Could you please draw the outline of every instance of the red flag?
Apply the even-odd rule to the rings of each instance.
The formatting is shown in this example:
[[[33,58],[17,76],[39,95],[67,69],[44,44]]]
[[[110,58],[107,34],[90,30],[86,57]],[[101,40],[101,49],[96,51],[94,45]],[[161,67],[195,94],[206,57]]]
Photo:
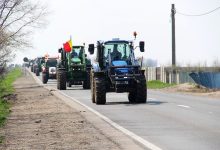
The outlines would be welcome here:
[[[64,49],[68,54],[72,49],[72,41],[71,40],[63,44]]]

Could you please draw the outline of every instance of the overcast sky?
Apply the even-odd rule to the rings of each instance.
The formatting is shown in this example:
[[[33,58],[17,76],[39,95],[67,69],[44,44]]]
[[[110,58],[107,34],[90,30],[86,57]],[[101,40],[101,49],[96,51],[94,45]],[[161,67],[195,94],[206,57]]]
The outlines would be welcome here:
[[[53,54],[57,53],[58,48],[72,36],[73,44],[94,43],[98,40],[109,40],[116,37],[126,40],[131,40],[133,31],[137,31],[138,35],[136,40],[144,40],[146,44],[146,51],[143,55],[144,57],[158,60],[158,65],[166,65],[171,63],[171,20],[170,16],[171,10],[171,4],[174,3],[176,7],[177,11],[190,14],[198,14],[206,12],[220,6],[220,0],[47,0],[46,2],[51,13],[48,17],[49,24],[45,29],[37,30],[33,36],[33,42],[34,48],[29,50],[24,53],[18,53],[19,57],[16,60],[21,60],[25,56],[32,58],[43,55],[46,53]],[[200,17],[186,17],[176,13],[176,54],[178,63],[184,65],[189,64],[204,63],[205,61],[209,64],[212,64],[213,60],[220,58],[220,10],[208,15]],[[44,4],[46,0],[41,0]]]

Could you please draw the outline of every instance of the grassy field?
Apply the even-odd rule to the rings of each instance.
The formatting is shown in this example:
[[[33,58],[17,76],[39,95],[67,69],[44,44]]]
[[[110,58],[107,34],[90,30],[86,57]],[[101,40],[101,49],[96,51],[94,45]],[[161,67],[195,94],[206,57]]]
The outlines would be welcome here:
[[[16,68],[12,70],[4,77],[6,78],[1,79],[0,82],[0,126],[1,128],[4,124],[6,120],[6,118],[9,113],[9,108],[10,104],[6,101],[3,100],[4,97],[13,93],[14,92],[13,85],[12,85],[15,80],[22,75],[21,69],[17,68]],[[1,139],[0,141],[1,143]]]
[[[153,81],[148,81],[147,86],[149,89],[160,89],[172,86],[176,85],[175,84],[171,84],[160,82],[162,81],[155,80]]]

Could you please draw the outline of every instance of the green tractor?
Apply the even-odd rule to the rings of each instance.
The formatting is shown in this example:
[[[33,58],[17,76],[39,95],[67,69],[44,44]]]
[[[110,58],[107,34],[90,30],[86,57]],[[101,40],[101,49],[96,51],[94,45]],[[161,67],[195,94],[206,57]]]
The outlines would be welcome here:
[[[66,86],[70,87],[73,85],[83,85],[84,90],[85,89],[89,89],[90,87],[90,77],[91,61],[88,59],[86,53],[85,55],[85,50],[84,46],[72,46],[72,50],[71,52],[67,52],[62,48],[57,51],[60,53],[61,53],[61,60],[58,64],[57,69],[57,89],[62,90],[66,90]]]
[[[147,99],[147,90],[146,79],[144,74],[144,70],[141,70],[141,65],[139,65],[138,61],[135,57],[134,52],[135,47],[132,41],[128,41],[115,39],[109,41],[103,42],[98,41],[96,46],[97,50],[96,60],[92,64],[91,75],[91,98],[93,103],[100,104],[106,104],[106,92],[113,92],[120,93],[127,92],[128,94],[128,99],[130,103],[146,103]],[[142,40],[137,47],[139,47],[141,52],[144,52],[144,43]],[[90,54],[94,54],[94,44],[89,44],[89,50]]]
[[[43,57],[38,57],[34,59],[32,67],[34,68],[32,68],[33,72],[37,75],[35,76],[39,76],[41,71],[42,71],[42,65],[45,61],[45,58]]]

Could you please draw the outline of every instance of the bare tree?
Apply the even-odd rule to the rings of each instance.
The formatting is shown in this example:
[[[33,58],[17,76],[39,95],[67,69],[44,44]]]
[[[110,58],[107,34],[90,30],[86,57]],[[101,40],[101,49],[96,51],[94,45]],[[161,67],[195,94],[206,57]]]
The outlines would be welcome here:
[[[38,2],[31,0],[0,0],[0,65],[14,55],[13,52],[16,50],[21,49],[25,47],[30,47],[31,45],[30,35],[31,35],[33,29],[36,28],[42,27],[46,23],[45,21],[45,17],[47,13],[46,7],[44,6],[39,2]]]

